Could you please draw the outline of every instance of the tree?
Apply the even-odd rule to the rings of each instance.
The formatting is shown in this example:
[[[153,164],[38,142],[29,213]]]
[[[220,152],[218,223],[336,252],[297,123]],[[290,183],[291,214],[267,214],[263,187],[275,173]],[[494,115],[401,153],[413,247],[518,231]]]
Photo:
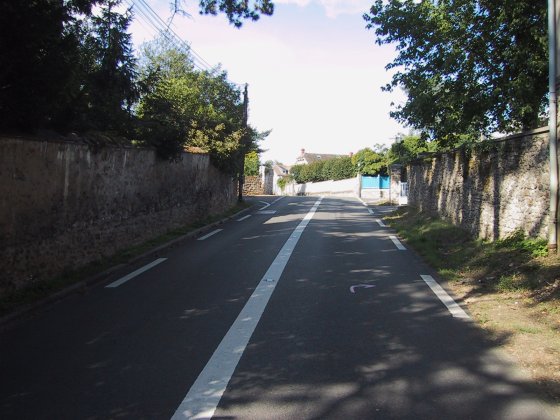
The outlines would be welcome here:
[[[274,3],[270,0],[255,0],[253,3],[246,0],[200,0],[200,13],[205,14],[216,15],[220,12],[226,14],[230,23],[237,27],[241,27],[244,19],[255,21],[259,19],[260,15],[272,15],[274,11]],[[182,5],[184,0],[173,0],[172,6],[174,13],[186,14]]]
[[[386,175],[388,166],[387,156],[386,152],[382,154],[375,152],[370,148],[364,148],[354,154],[351,159],[358,173],[365,175]]]
[[[83,75],[79,95],[71,105],[78,111],[74,128],[80,131],[91,129],[107,131],[114,131],[124,135],[131,131],[132,120],[131,109],[133,104],[138,98],[136,62],[133,51],[131,35],[126,31],[133,18],[129,11],[122,15],[114,10],[120,4],[121,0],[107,0],[106,4],[101,8],[100,13],[87,20],[87,33],[83,35],[82,52]]]
[[[115,12],[114,9],[122,0],[109,0],[107,5],[103,8],[100,16],[93,16],[92,21],[95,35],[92,46],[98,58],[96,67],[91,76],[92,86],[95,91],[92,95],[92,106],[99,109],[98,113],[102,118],[101,124],[105,123],[106,128],[122,124],[122,120],[128,117],[132,106],[139,96],[135,82],[137,76],[135,59],[132,44],[132,38],[127,30],[133,18],[130,10],[124,15]]]
[[[0,0],[0,93],[0,131],[33,131],[40,128],[53,128],[59,131],[97,129],[122,131],[136,93],[134,87],[134,66],[130,44],[130,37],[126,32],[131,16],[115,13],[114,8],[119,0]],[[240,27],[244,19],[257,20],[260,15],[272,15],[274,6],[270,0],[258,0],[251,2],[240,0],[200,0],[200,13],[213,14],[224,13],[235,26]],[[177,138],[176,127],[160,128],[166,138]],[[104,6],[101,16],[92,16],[93,6]],[[172,4],[175,12],[180,12],[182,0],[174,0]]]
[[[189,129],[194,118],[194,109],[196,105],[193,90],[189,85],[194,66],[188,54],[171,47],[164,39],[160,38],[142,46],[140,53],[139,81],[141,89],[141,96],[136,112],[140,120],[140,128],[139,137],[147,144],[155,147],[160,157],[171,159],[179,157],[182,152],[187,141]]]
[[[0,101],[0,129],[31,131],[37,128],[51,126],[53,120],[74,94],[79,83],[80,48],[79,29],[80,21],[76,19],[75,14],[90,16],[93,5],[103,2],[99,0],[35,0],[23,1],[1,0],[0,27]]]
[[[143,92],[137,108],[141,126],[140,136],[145,143],[155,147],[161,157],[172,159],[179,157],[186,146],[197,147],[209,153],[214,164],[223,171],[232,174],[240,174],[243,168],[242,157],[252,151],[258,151],[258,143],[267,136],[270,132],[260,132],[245,124],[245,108],[239,87],[228,81],[227,73],[218,68],[208,71],[200,71],[194,68],[189,53],[178,49],[161,38],[143,46],[140,61],[140,82],[143,87]]]
[[[245,164],[244,173],[247,176],[255,176],[259,175],[259,168],[260,164],[259,157],[258,153],[255,151],[251,151],[245,155],[244,166]]]
[[[387,65],[387,69],[397,69],[390,84],[383,88],[389,92],[400,86],[408,95],[407,102],[390,113],[392,117],[422,131],[423,135],[438,141],[444,147],[451,147],[461,143],[474,141],[495,131],[508,132],[537,127],[546,108],[547,68],[546,0],[486,0],[394,1],[377,0],[365,16],[368,29],[375,29],[378,44],[396,43],[398,54],[395,60]]]
[[[435,152],[436,150],[437,143],[428,141],[420,136],[416,135],[406,135],[399,141],[393,144],[388,152],[388,161],[391,163],[399,163],[405,165],[415,159],[421,154],[427,152]]]

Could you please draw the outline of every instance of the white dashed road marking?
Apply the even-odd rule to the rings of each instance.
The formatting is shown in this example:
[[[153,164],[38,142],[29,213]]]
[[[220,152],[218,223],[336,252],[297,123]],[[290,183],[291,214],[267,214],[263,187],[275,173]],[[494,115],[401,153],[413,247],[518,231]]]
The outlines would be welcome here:
[[[432,290],[436,295],[448,309],[452,316],[457,318],[470,319],[469,315],[465,312],[433,278],[432,276],[428,275],[421,275],[421,277]]]
[[[217,229],[197,239],[200,241],[205,240],[214,235],[218,233],[224,229]]]
[[[402,243],[399,240],[396,236],[391,235],[389,237],[391,240],[399,250],[406,250],[406,249]]]
[[[152,268],[157,265],[166,260],[166,258],[160,258],[150,263],[119,279],[104,287],[109,288],[114,288],[118,287],[123,284],[135,277]]]

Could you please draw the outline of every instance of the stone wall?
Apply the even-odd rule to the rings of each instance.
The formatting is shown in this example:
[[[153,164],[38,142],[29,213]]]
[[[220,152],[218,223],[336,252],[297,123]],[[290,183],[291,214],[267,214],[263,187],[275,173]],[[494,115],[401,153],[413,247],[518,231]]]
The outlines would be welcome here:
[[[266,195],[272,195],[274,190],[274,171],[271,169],[263,166],[262,165],[260,169],[261,171],[261,175],[263,179],[263,193]]]
[[[47,280],[63,272],[113,254],[122,249],[142,242],[177,227],[184,226],[204,216],[220,213],[234,205],[237,197],[235,184],[230,176],[224,175],[212,166],[207,155],[184,154],[178,163],[159,160],[153,150],[121,147],[104,147],[95,152],[87,144],[33,140],[17,138],[2,138],[0,142],[0,288],[0,294],[36,281]]]
[[[548,130],[544,128],[518,135],[510,136],[494,141],[483,150],[470,152],[461,149],[453,152],[437,155],[424,160],[415,162],[408,167],[409,195],[409,204],[425,212],[439,216],[470,231],[476,236],[492,240],[505,237],[517,230],[521,229],[528,235],[535,237],[547,237],[549,191]]]
[[[245,176],[244,180],[243,189],[243,195],[249,196],[256,195],[264,195],[264,187],[261,175],[256,176]]]

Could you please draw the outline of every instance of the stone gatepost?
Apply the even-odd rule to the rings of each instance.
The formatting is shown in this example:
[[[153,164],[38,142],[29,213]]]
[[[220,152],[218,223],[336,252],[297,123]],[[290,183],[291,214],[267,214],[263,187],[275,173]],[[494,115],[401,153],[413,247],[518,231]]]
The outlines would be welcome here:
[[[389,201],[393,204],[399,204],[400,189],[401,189],[400,185],[402,176],[403,164],[392,164],[389,168],[390,183],[389,196]]]

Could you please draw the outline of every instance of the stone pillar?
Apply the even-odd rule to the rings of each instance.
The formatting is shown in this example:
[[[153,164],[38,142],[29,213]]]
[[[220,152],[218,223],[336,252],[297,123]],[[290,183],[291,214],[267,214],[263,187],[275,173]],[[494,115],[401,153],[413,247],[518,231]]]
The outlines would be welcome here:
[[[392,204],[399,204],[400,184],[402,175],[402,171],[403,167],[401,164],[394,164],[389,166],[390,183],[389,200]]]

